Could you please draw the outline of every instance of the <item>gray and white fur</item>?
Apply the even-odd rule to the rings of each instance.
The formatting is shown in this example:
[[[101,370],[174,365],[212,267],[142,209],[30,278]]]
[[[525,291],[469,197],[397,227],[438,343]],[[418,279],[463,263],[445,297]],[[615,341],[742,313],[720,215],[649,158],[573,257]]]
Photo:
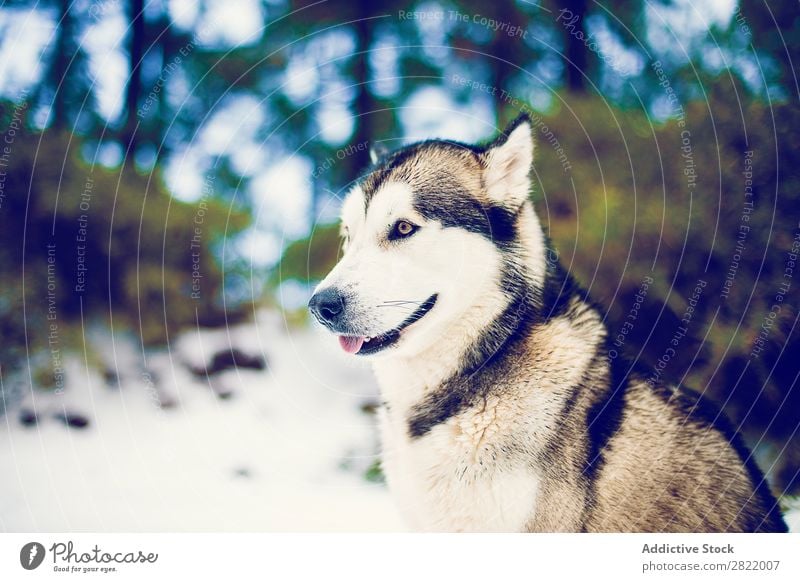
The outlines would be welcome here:
[[[425,141],[382,156],[346,197],[342,211],[343,257],[318,287],[309,305],[313,314],[338,337],[344,351],[371,360],[385,401],[380,412],[384,472],[402,512],[413,529],[429,531],[631,532],[786,532],[777,502],[740,439],[717,411],[698,396],[677,386],[650,386],[643,375],[619,358],[607,358],[609,337],[603,312],[561,267],[549,247],[529,196],[534,145],[530,120],[522,115],[488,146],[473,146],[442,140]]]

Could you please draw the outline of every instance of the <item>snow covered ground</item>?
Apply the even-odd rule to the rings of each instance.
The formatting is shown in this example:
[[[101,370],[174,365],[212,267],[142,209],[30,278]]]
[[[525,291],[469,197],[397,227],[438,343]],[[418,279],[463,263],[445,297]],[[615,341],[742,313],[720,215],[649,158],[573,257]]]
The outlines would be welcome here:
[[[265,311],[256,322],[223,330],[186,333],[173,342],[169,351],[147,354],[146,368],[131,339],[103,336],[89,338],[120,374],[117,387],[77,360],[68,361],[67,385],[62,397],[38,393],[0,419],[0,530],[9,531],[296,531],[367,531],[404,529],[384,484],[367,481],[365,475],[377,456],[374,416],[361,409],[376,401],[376,389],[370,372],[339,356],[330,338],[311,330],[287,330],[279,316]],[[208,378],[191,374],[189,366],[201,367],[214,353],[232,346],[252,354],[262,354],[267,360],[266,371],[230,370]],[[69,427],[55,416],[65,412],[84,415],[90,423],[84,428]],[[18,421],[20,410],[36,411],[39,422],[25,427]]]
[[[255,322],[221,330],[188,332],[177,338],[166,351],[142,355],[132,338],[90,332],[87,339],[118,378],[104,376],[78,359],[67,360],[67,387],[61,396],[36,392],[15,405],[0,421],[0,531],[396,531],[405,529],[385,486],[366,478],[377,457],[375,418],[368,410],[378,399],[373,377],[361,362],[340,354],[329,336],[318,330],[288,329],[279,315],[263,311]],[[199,371],[217,355],[233,347],[249,356],[264,356],[266,370],[229,370],[206,377]],[[800,502],[788,516],[793,531],[800,531]],[[20,421],[21,412],[39,419],[26,427]],[[88,420],[86,427],[68,427],[63,417],[65,412],[74,425]]]

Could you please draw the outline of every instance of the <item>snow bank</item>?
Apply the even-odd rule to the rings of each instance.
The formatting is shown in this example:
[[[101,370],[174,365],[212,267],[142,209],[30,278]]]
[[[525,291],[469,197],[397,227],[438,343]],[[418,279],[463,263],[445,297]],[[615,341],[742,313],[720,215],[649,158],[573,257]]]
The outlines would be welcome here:
[[[403,530],[403,526],[384,485],[367,482],[364,476],[377,454],[373,417],[361,409],[377,397],[371,373],[337,358],[328,338],[312,331],[287,331],[278,316],[263,312],[255,323],[224,330],[192,332],[175,339],[170,350],[142,356],[131,339],[98,335],[89,339],[98,345],[105,361],[119,372],[119,386],[111,385],[76,359],[68,360],[68,384],[63,396],[30,394],[22,406],[38,415],[38,424],[24,428],[13,411],[0,420],[0,466],[4,467],[0,488],[0,529],[7,531],[97,530],[102,531],[248,531]],[[208,361],[212,354],[233,347],[249,354],[262,354],[268,362],[266,371],[228,371],[209,378],[192,374],[187,367]],[[56,416],[65,412],[85,416],[89,422],[85,429],[68,428]]]

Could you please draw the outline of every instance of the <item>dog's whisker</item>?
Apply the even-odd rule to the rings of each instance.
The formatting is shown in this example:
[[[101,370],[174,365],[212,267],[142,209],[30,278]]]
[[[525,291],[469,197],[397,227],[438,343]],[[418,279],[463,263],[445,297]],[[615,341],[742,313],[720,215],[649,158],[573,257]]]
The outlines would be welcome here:
[[[377,307],[389,307],[402,309],[408,311],[412,311],[416,310],[412,307],[403,305],[377,305]]]

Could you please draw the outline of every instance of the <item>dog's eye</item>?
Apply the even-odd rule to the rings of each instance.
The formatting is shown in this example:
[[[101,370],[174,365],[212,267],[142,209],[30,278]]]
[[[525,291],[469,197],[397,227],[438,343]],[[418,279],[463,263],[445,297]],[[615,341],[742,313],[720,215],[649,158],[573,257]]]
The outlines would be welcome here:
[[[398,220],[395,224],[389,236],[390,240],[394,240],[402,238],[406,238],[412,235],[419,228],[411,223],[405,220]]]

